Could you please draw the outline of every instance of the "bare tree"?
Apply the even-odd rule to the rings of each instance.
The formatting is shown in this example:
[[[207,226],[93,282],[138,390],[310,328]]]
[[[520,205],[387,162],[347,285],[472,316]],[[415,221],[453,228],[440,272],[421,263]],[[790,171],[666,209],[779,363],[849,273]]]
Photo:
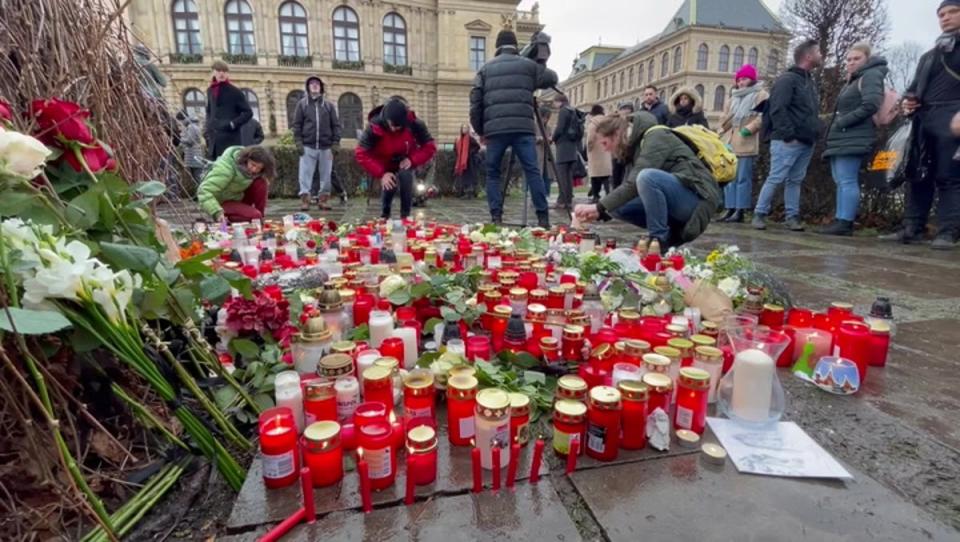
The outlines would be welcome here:
[[[914,41],[909,41],[895,45],[890,48],[885,54],[888,61],[889,72],[889,79],[892,86],[897,92],[903,94],[912,82],[915,75],[916,68],[920,58],[925,50],[923,45]]]

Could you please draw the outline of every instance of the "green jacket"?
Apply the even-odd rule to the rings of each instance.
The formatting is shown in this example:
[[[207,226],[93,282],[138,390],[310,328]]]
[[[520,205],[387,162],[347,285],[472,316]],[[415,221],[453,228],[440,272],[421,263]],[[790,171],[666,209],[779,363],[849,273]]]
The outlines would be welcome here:
[[[824,157],[867,155],[875,144],[876,127],[872,117],[878,110],[884,99],[884,81],[889,70],[886,59],[875,55],[869,59],[866,64],[857,70],[839,93],[836,108],[828,135]]]
[[[701,200],[692,217],[682,229],[671,233],[683,243],[690,242],[705,231],[712,217],[722,204],[722,192],[710,171],[685,142],[668,129],[649,130],[658,124],[655,116],[645,112],[634,114],[634,121],[624,161],[628,172],[620,186],[601,200],[601,204],[606,211],[613,212],[638,197],[636,178],[643,169],[658,169],[675,175],[683,185],[697,194]]]
[[[198,202],[202,210],[214,218],[223,211],[221,203],[225,201],[241,201],[245,191],[251,184],[253,180],[246,172],[237,166],[236,160],[237,154],[244,148],[240,146],[228,147],[216,161],[210,170],[204,177],[197,191]]]

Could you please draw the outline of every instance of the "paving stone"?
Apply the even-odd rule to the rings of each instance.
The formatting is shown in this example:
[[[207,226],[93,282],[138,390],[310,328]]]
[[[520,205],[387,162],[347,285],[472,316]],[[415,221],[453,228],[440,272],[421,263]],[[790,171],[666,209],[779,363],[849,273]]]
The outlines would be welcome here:
[[[956,360],[960,349],[960,319],[935,319],[908,323],[899,325],[895,337],[896,344],[902,347],[923,352],[932,356],[943,357],[951,361]]]
[[[704,463],[698,454],[574,473],[573,482],[611,541],[663,540],[700,542],[741,540],[788,541],[798,540],[827,541],[887,540],[900,542],[908,540],[957,540],[956,532],[938,523],[920,510],[880,486],[862,473],[854,472],[856,479],[848,482],[805,480],[739,474],[731,461],[721,467]]]
[[[576,527],[560,501],[549,479],[543,479],[537,484],[518,483],[514,491],[504,490],[496,494],[489,491],[476,495],[470,493],[452,496],[441,496],[418,502],[411,506],[394,506],[376,509],[368,515],[356,511],[336,512],[321,518],[312,525],[301,524],[283,539],[288,541],[361,542],[380,542],[398,540],[436,541],[440,542],[485,540],[506,541],[575,541],[581,539]],[[261,526],[250,531],[220,539],[225,542],[252,542],[268,531],[268,527]]]

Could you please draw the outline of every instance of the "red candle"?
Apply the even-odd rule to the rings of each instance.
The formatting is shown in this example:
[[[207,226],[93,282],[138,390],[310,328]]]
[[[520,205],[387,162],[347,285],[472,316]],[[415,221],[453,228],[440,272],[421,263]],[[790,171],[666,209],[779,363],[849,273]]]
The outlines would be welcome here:
[[[312,484],[316,487],[322,487],[337,484],[343,477],[343,454],[340,435],[341,427],[336,421],[322,421],[311,424],[305,429],[302,439],[302,445],[304,462],[312,476]]]
[[[515,442],[511,445],[510,452],[510,458],[508,466],[508,470],[506,486],[511,488],[514,486],[517,472],[520,453],[520,444]],[[497,471],[500,469],[495,469],[493,470]]]
[[[457,446],[469,446],[475,434],[475,412],[478,383],[476,377],[465,375],[458,375],[449,378],[447,384],[447,413],[448,435],[451,444]]]
[[[647,414],[650,415],[658,408],[662,409],[665,413],[669,414],[673,390],[673,384],[672,379],[668,375],[661,373],[646,373],[642,378],[642,382],[648,386],[648,409]]]
[[[865,381],[865,377],[867,372],[870,346],[870,328],[866,324],[854,321],[846,321],[841,324],[839,328],[839,336],[836,341],[841,356],[854,362],[857,366],[861,384],[861,387]]]
[[[383,357],[392,357],[397,359],[399,363],[399,367],[406,367],[405,352],[404,344],[402,339],[397,337],[390,337],[383,340],[379,349]]]
[[[297,480],[299,463],[296,451],[297,445],[297,429],[292,410],[287,407],[275,407],[261,412],[259,419],[259,430],[262,467],[264,483],[267,488],[279,488],[289,486]]]
[[[305,518],[308,523],[314,523],[316,519],[316,511],[314,499],[314,494],[313,490],[311,469],[308,467],[301,468],[301,487],[303,498],[303,509],[305,512]]]
[[[688,367],[681,369],[677,384],[677,402],[674,420],[674,427],[690,430],[698,434],[702,434],[705,428],[710,380],[710,375],[704,370],[698,368]]]
[[[570,452],[567,457],[566,474],[569,475],[573,473],[576,469],[577,457],[579,454],[580,444],[579,440],[575,440],[570,442]]]
[[[397,321],[415,320],[417,316],[415,308],[410,306],[405,306],[397,308],[395,315]]]
[[[782,306],[771,304],[765,304],[763,307],[759,317],[759,325],[763,325],[775,329],[779,329],[784,323],[784,309]]]
[[[890,343],[890,325],[884,322],[876,322],[870,326],[870,336],[868,361],[870,366],[885,366],[887,361]]]
[[[777,361],[777,367],[788,367],[792,365],[794,358],[796,335],[796,328],[790,325],[786,325],[779,328],[789,337],[790,341]]]
[[[498,443],[491,448],[491,459],[493,467],[492,472],[492,487],[493,491],[499,491],[501,480],[501,449]]]
[[[434,380],[433,375],[429,370],[417,369],[409,373],[404,379],[403,389],[404,393],[404,414],[407,421],[423,418],[434,424]]]
[[[641,382],[633,380],[625,380],[618,383],[618,389],[621,393],[622,403],[621,426],[620,447],[631,450],[644,448],[646,444],[646,431],[648,387]]]
[[[406,471],[406,483],[404,504],[408,506],[413,504],[415,500],[415,471],[418,462],[413,454],[409,454],[407,458]]]
[[[529,478],[530,484],[536,484],[539,479],[539,475],[545,443],[542,438],[538,438],[535,444],[534,451]]]
[[[397,467],[397,451],[394,445],[392,426],[388,423],[376,422],[364,426],[359,429],[359,446],[364,450],[364,458],[369,468],[369,483],[372,490],[381,490],[392,486],[395,480]]]
[[[851,304],[842,302],[833,302],[828,309],[827,315],[836,327],[838,326],[850,318],[853,314],[853,307]]]
[[[479,335],[467,337],[465,344],[467,361],[473,363],[477,360],[489,360],[492,358],[490,337]]]
[[[590,390],[590,401],[588,407],[588,420],[586,432],[586,455],[601,461],[612,461],[617,457],[621,427],[621,395],[617,389],[607,386],[597,386]]]
[[[523,393],[509,393],[510,401],[510,442],[515,443],[521,446],[525,446],[529,439],[530,401],[529,397]]]
[[[813,313],[810,309],[795,307],[789,311],[787,319],[787,324],[798,328],[803,328],[810,327],[813,321]]]
[[[406,444],[408,456],[417,460],[413,471],[413,480],[416,485],[429,485],[435,481],[437,472],[438,448],[437,434],[434,428],[427,425],[419,425],[407,431]]]
[[[373,401],[368,401],[358,405],[354,412],[354,424],[357,429],[370,423],[379,422],[388,422],[388,416],[387,409],[383,402]]]
[[[375,365],[364,370],[363,375],[363,400],[370,402],[378,402],[384,405],[388,414],[393,411],[394,398],[393,396],[392,373],[390,369],[386,367]]]
[[[369,322],[369,317],[374,305],[374,296],[369,294],[360,294],[355,298],[353,308],[355,325],[368,324]]]
[[[309,382],[305,385],[304,400],[304,408],[305,422],[307,425],[321,421],[337,421],[337,413],[336,392],[334,388],[335,382],[332,380],[317,379]]]
[[[481,456],[481,452],[479,447],[474,447],[471,452],[472,467],[473,473],[473,492],[478,493],[482,491],[482,479]]]
[[[364,513],[370,513],[372,510],[372,502],[371,487],[369,475],[369,468],[368,464],[364,458],[363,450],[361,447],[358,451],[359,460],[357,465],[358,471],[358,476],[360,480],[360,490],[362,502],[362,509]]]

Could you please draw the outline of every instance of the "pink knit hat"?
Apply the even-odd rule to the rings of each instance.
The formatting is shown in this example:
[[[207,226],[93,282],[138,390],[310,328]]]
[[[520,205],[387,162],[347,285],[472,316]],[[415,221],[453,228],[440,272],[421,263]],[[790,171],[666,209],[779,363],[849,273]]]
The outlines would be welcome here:
[[[757,71],[754,66],[749,64],[745,64],[736,72],[735,77],[735,81],[736,81],[742,78],[748,78],[753,81],[757,81]]]

